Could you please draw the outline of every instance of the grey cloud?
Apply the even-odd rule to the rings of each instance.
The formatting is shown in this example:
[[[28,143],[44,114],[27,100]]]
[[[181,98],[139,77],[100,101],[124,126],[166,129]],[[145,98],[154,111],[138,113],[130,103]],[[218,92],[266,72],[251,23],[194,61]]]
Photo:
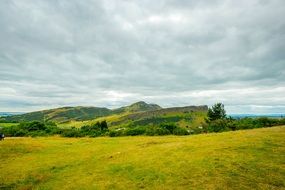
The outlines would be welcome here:
[[[4,110],[32,110],[54,106],[73,105],[118,106],[142,99],[159,103],[163,106],[169,106],[187,104],[210,104],[216,101],[223,101],[233,109],[234,105],[243,105],[244,112],[251,105],[261,106],[284,105],[285,99],[280,95],[263,90],[271,88],[273,92],[284,93],[285,79],[285,59],[284,55],[285,25],[284,19],[285,5],[282,0],[271,0],[233,1],[221,0],[185,1],[161,0],[156,2],[150,1],[103,1],[99,0],[69,1],[42,0],[38,1],[26,0],[2,0],[0,4],[0,85],[0,105]],[[232,93],[227,90],[237,91],[247,89],[254,91],[249,98]],[[208,97],[209,90],[217,90],[214,97]],[[201,97],[193,97],[190,92],[199,92]],[[10,95],[7,91],[15,93]]]

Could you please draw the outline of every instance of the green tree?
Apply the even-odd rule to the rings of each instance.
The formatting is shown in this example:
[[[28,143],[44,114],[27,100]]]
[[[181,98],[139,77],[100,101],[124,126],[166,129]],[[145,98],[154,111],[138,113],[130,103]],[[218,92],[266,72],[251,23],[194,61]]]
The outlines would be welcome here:
[[[213,107],[208,109],[207,117],[208,115],[208,120],[210,121],[214,121],[220,119],[225,119],[226,117],[226,112],[224,108],[224,105],[221,103],[216,103],[216,104],[212,106]]]
[[[107,130],[108,128],[108,126],[106,120],[105,120],[101,122],[100,125],[101,130]]]

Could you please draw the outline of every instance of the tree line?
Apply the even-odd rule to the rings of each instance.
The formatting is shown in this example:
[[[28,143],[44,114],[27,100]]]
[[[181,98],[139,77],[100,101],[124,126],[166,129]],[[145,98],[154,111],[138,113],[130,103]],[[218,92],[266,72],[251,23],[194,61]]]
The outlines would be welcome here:
[[[252,129],[256,128],[269,127],[281,125],[285,125],[285,118],[280,118],[282,119],[264,117],[252,118],[247,117],[238,119],[235,119],[226,115],[226,112],[222,103],[217,103],[210,108],[208,109],[207,118],[205,119],[206,123],[203,126],[203,132],[215,132],[232,131],[246,129]]]

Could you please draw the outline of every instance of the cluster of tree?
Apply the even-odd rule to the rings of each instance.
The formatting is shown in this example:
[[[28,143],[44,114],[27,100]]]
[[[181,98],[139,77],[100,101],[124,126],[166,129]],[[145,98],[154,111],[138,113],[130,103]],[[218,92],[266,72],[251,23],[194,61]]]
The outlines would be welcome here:
[[[227,117],[226,112],[222,103],[218,103],[214,105],[213,104],[212,108],[209,108],[206,120],[206,124],[203,127],[203,132],[218,132],[235,130],[248,129],[267,127],[270,127],[280,125],[285,125],[285,118],[278,119],[274,118],[263,117],[255,118],[248,118],[234,119],[230,117]]]
[[[23,122],[18,125],[7,127],[5,127],[1,129],[1,133],[5,134],[5,136],[14,136],[18,137],[27,136],[45,136],[56,135],[60,135],[64,137],[76,137],[91,136],[93,137],[103,135],[108,131],[107,121],[98,122],[92,125],[87,125],[80,128],[73,128],[75,127],[65,129],[57,127],[56,123],[50,122],[45,122],[45,123],[37,121],[32,121],[34,122]]]
[[[96,124],[82,126],[81,128],[77,128],[73,127],[68,129],[65,129],[61,135],[61,136],[66,137],[83,137],[85,136],[94,137],[106,135],[107,132],[108,134],[108,126],[106,121],[104,120],[105,121],[94,123]]]
[[[59,135],[65,137],[82,137],[87,136],[92,137],[105,136],[109,136],[113,137],[118,136],[127,136],[146,135],[150,136],[163,135],[188,135],[190,134],[187,130],[176,125],[172,123],[166,123],[158,125],[139,126],[126,128],[115,129],[109,130],[108,126],[106,121],[98,122],[92,125],[86,125],[79,128],[71,127],[73,128],[65,128],[65,129],[57,127],[55,123],[50,122],[44,123],[37,121],[31,122],[25,122],[18,125],[8,127],[4,127],[1,132],[5,134],[5,136],[14,136],[18,137],[29,136],[35,137],[36,136],[42,136]]]
[[[7,123],[7,122],[4,117],[0,116],[0,123]],[[9,123],[17,123],[17,121],[9,121]]]
[[[6,136],[19,136],[17,137],[26,136],[46,136],[50,135],[59,134],[62,132],[62,129],[58,128],[55,123],[51,122],[49,122],[43,123],[38,121],[34,121],[32,122],[23,122],[18,125],[14,125],[9,127],[5,127],[1,130],[5,135]]]

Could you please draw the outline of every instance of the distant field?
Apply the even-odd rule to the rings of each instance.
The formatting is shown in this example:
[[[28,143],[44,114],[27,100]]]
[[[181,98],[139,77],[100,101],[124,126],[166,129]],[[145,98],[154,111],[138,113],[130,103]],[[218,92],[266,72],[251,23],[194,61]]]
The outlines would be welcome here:
[[[285,126],[268,128],[211,134],[177,137],[178,136],[146,137],[142,136],[138,137],[98,138],[62,138],[58,137],[34,138],[8,138],[0,142],[0,189],[131,189],[245,189],[285,189]]]
[[[17,125],[20,123],[0,123],[0,128],[3,127],[8,127]]]

